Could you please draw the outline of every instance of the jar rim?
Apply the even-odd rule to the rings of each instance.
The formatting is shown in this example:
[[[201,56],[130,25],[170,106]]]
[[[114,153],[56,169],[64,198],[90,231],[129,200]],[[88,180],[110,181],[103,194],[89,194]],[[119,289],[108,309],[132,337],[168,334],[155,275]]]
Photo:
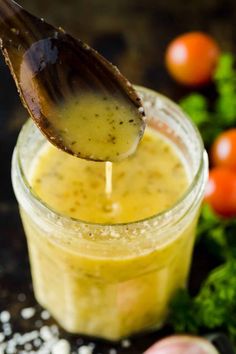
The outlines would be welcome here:
[[[18,139],[15,151],[19,171],[25,187],[35,203],[37,204],[37,207],[55,217],[59,220],[67,221],[71,224],[80,225],[85,225],[97,227],[112,227],[112,228],[128,226],[137,226],[152,221],[161,219],[170,213],[174,213],[180,209],[191,192],[195,187],[201,177],[202,172],[207,165],[207,158],[202,139],[198,129],[188,116],[177,104],[165,96],[153,90],[140,86],[135,85],[135,88],[139,94],[145,93],[154,96],[167,106],[168,106],[175,110],[192,129],[195,135],[195,139],[198,141],[199,147],[199,164],[194,175],[191,180],[191,182],[182,195],[172,206],[160,212],[145,218],[135,221],[120,223],[95,223],[64,215],[52,208],[39,197],[33,191],[24,172],[20,156],[20,147],[23,142],[24,130],[29,126],[35,124],[29,119],[24,125]],[[190,205],[187,211],[193,206]],[[205,175],[204,182],[206,179]]]

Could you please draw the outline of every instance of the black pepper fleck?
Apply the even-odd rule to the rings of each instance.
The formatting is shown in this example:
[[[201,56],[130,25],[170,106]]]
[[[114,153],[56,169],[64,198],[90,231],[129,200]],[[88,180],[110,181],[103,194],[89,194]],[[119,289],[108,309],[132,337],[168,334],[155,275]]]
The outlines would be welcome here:
[[[117,143],[116,142],[116,137],[110,134],[107,136],[109,136],[108,141],[109,142],[113,144]]]

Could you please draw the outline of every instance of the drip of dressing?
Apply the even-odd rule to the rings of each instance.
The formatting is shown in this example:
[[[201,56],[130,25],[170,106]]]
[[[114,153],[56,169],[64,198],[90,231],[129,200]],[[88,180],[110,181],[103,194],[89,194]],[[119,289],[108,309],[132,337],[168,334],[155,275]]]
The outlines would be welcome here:
[[[112,190],[112,166],[113,168],[112,162],[107,161],[106,163],[105,161],[105,193],[108,200],[111,198]]]
[[[113,172],[113,163],[109,161],[106,161],[105,164],[105,198],[106,196],[104,207],[104,211],[108,213],[114,213],[119,206],[119,204],[118,203],[114,203],[112,199],[113,181],[112,182]]]

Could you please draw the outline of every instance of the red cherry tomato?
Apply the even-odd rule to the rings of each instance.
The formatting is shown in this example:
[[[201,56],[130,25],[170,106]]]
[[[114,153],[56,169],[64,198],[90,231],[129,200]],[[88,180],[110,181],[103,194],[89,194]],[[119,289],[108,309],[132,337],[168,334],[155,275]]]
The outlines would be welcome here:
[[[209,177],[206,189],[205,196],[205,201],[210,204],[214,211],[218,214],[225,217],[229,217],[236,216],[236,173],[226,168],[221,167],[217,167],[210,170]]]
[[[208,83],[211,79],[216,67],[219,58],[220,50],[215,40],[208,35],[201,32],[191,32],[180,36],[173,40],[169,45],[166,52],[166,65],[169,72],[174,79],[183,84],[190,86],[199,86]]]
[[[213,165],[216,166],[220,166],[227,167],[236,171],[236,130],[235,128],[224,132],[218,136],[214,143],[213,144],[211,151],[211,160]]]
[[[159,341],[146,351],[144,354],[200,354],[219,354],[215,347],[205,339],[198,337],[182,335],[171,336]]]

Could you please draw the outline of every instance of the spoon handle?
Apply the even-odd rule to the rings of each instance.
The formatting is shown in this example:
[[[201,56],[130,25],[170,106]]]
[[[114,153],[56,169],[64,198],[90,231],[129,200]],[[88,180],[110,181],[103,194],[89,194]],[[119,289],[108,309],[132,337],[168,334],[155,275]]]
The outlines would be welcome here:
[[[25,10],[13,0],[0,0],[0,38],[2,46],[6,47],[10,50],[26,50],[35,42],[46,37],[50,36],[55,33],[55,28],[48,24],[42,19],[36,17]]]

